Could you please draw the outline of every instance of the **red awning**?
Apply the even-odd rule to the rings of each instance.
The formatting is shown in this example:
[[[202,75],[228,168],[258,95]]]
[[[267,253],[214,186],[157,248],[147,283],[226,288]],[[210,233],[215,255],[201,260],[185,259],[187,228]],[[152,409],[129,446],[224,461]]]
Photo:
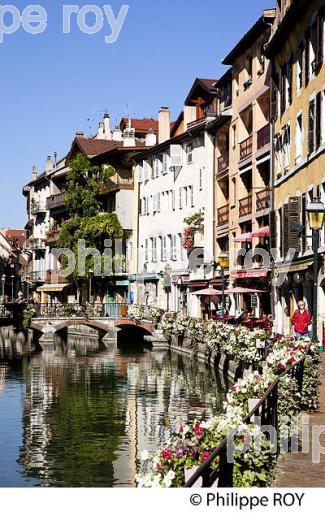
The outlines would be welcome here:
[[[269,226],[265,226],[267,227],[262,227],[252,233],[252,237],[269,237],[270,235],[270,230]]]
[[[259,278],[264,278],[268,276],[268,272],[267,270],[259,269],[254,269],[256,270],[247,271],[243,270],[235,272],[232,273],[231,278],[234,279],[238,279]]]
[[[251,242],[252,240],[253,235],[251,231],[250,233],[246,233],[239,235],[236,237],[235,237],[234,241],[238,243],[247,242]]]

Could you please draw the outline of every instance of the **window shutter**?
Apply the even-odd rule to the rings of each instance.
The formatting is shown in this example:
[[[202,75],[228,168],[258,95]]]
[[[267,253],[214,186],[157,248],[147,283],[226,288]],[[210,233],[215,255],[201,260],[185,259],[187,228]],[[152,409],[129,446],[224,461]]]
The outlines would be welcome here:
[[[150,173],[151,167],[149,160],[145,160],[147,161],[144,161],[144,181],[147,182],[149,180],[151,172]]]
[[[147,215],[150,215],[150,199],[151,198],[147,197],[147,209],[146,207],[147,211]]]
[[[301,222],[304,227],[303,230],[301,240],[301,249],[303,253],[304,251],[305,253],[307,244],[306,233],[306,194],[303,194],[301,198]]]
[[[290,205],[286,204],[283,206],[282,213],[282,249],[283,257],[286,257],[287,254],[289,249],[289,206]]]
[[[161,210],[161,200],[160,193],[158,193],[157,196],[157,212],[160,212]]]
[[[287,76],[288,82],[288,102],[290,106],[292,102],[292,94],[293,74],[293,60],[294,62],[293,54],[291,54],[291,55],[288,62]]]
[[[139,183],[142,183],[143,181],[143,163],[139,163],[138,167],[139,169]]]
[[[171,193],[172,195],[172,210],[174,211],[176,206],[175,201],[175,192],[173,189]]]
[[[320,147],[321,143],[321,129],[322,109],[322,94],[323,93],[319,92],[316,97],[316,108],[315,129],[315,148],[316,150]]]
[[[301,224],[301,197],[290,197],[288,206],[289,232],[289,249],[295,249],[296,252],[299,252],[301,249],[300,239],[298,230],[293,227],[292,224]]]
[[[324,36],[324,8],[321,8],[319,12],[318,13],[317,19],[316,40],[316,66],[317,68],[321,66],[323,61],[324,49],[324,40],[323,42]]]
[[[276,249],[277,245],[276,236],[277,236],[276,229],[276,213],[275,211],[271,211],[270,214],[270,246],[272,249]]]
[[[278,102],[279,82],[279,76],[276,72],[273,76],[272,80],[271,101],[271,116],[273,120],[276,120],[278,116]]]
[[[170,146],[171,164],[172,167],[177,167],[182,166],[183,162],[183,150],[181,145],[176,144]]]
[[[280,92],[280,109],[282,115],[285,110],[286,102],[286,64],[285,64],[281,66],[281,73]]]
[[[305,34],[305,58],[304,62],[305,74],[305,86],[307,86],[309,81],[309,74],[310,68],[309,64],[310,58],[310,30],[307,30]]]
[[[182,189],[180,186],[179,191],[179,209],[182,209]]]
[[[143,202],[141,198],[139,201],[139,215],[142,216],[142,212]]]
[[[315,148],[315,100],[311,100],[309,104],[309,109],[308,130],[308,151],[309,155],[313,153]]]

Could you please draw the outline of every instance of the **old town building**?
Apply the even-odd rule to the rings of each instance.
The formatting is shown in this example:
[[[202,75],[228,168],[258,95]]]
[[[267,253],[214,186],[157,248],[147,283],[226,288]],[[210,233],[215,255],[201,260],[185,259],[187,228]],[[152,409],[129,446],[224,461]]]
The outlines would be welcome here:
[[[313,259],[312,255],[311,232],[306,214],[306,205],[315,197],[320,197],[325,202],[325,135],[324,100],[325,78],[324,53],[324,0],[299,0],[283,1],[277,0],[276,23],[265,54],[272,62],[272,120],[274,127],[274,161],[273,173],[274,195],[274,223],[272,232],[276,254],[274,276],[275,331],[282,333],[290,333],[290,320],[299,299],[305,299],[312,310],[312,269]],[[324,320],[325,297],[322,266],[319,273],[318,284],[318,311],[319,337]],[[324,259],[325,239],[323,229],[319,246],[320,261]]]

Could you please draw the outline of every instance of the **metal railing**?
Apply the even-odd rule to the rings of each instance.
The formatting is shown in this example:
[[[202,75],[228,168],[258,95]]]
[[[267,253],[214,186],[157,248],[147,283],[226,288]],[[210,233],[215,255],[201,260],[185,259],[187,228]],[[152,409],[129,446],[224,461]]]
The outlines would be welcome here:
[[[210,456],[197,470],[189,479],[185,484],[185,488],[193,487],[201,477],[202,480],[202,487],[210,487],[218,480],[218,487],[233,487],[233,463],[228,461],[228,443],[232,443],[237,430],[236,427],[231,433],[222,440],[218,447],[214,450]],[[278,386],[280,381],[283,376],[291,373],[298,383],[299,395],[301,395],[305,357],[304,357],[280,375],[270,386],[264,395],[252,410],[243,420],[243,424],[250,424],[255,417],[259,417],[261,426],[273,426],[277,431],[278,421],[278,416],[277,412],[278,402]],[[219,462],[216,469],[211,468],[215,461]],[[279,454],[279,441],[277,444],[277,454]]]
[[[264,127],[257,131],[257,148],[258,150],[270,143],[270,125],[268,124],[264,126]]]
[[[39,202],[35,202],[31,204],[31,213],[32,215],[36,215],[39,213],[45,213],[46,211],[46,209],[45,204]]]
[[[217,161],[218,165],[218,173],[228,168],[229,166],[229,150],[228,150],[219,157]]]
[[[27,250],[34,251],[47,249],[46,248],[45,240],[37,238],[38,239],[34,238],[36,239],[31,239],[25,242],[25,249]]]
[[[114,174],[108,181],[105,187],[100,190],[99,195],[105,195],[111,192],[112,192],[123,189],[127,190],[131,190],[134,189],[134,182],[132,177],[125,177],[127,178],[122,177],[118,174]]]
[[[217,216],[218,224],[219,226],[224,225],[229,223],[229,204],[226,205],[222,207],[217,210]]]
[[[257,212],[265,210],[270,208],[270,190],[269,188],[265,188],[265,189],[261,191],[256,194],[256,210]]]
[[[252,195],[250,195],[240,200],[239,201],[239,218],[250,215],[252,212]]]
[[[243,159],[248,157],[252,154],[253,142],[253,138],[251,134],[249,137],[240,143],[240,159]]]

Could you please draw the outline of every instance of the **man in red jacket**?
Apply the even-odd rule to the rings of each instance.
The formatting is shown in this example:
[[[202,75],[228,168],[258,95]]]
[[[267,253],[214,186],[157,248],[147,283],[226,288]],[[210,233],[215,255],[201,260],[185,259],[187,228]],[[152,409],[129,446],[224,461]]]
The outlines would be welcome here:
[[[310,313],[306,308],[304,301],[298,301],[298,308],[295,312],[292,317],[292,323],[294,330],[295,336],[298,338],[309,338],[308,329],[312,322]]]

